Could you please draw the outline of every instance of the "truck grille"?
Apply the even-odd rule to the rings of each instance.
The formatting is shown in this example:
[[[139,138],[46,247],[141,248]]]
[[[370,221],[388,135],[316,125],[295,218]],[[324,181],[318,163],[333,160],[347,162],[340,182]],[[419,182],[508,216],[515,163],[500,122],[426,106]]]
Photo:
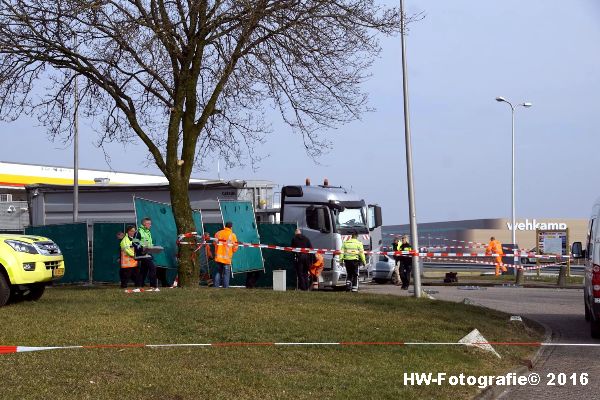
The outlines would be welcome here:
[[[48,261],[44,263],[47,270],[49,270],[59,268],[60,264],[60,261]]]

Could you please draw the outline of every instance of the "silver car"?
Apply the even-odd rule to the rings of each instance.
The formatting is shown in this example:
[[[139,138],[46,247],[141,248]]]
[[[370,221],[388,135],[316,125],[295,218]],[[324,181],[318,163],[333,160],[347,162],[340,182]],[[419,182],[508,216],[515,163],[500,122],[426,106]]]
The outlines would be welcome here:
[[[385,255],[380,255],[379,260],[375,263],[375,267],[372,271],[372,278],[374,282],[379,283],[385,283],[391,281],[395,284],[397,283],[393,277],[393,273],[395,265],[395,261],[392,257]]]

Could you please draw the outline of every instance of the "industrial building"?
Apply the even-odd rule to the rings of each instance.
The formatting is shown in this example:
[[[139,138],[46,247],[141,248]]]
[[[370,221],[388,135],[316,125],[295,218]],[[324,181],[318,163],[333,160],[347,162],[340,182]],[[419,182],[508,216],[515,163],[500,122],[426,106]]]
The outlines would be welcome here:
[[[510,244],[512,240],[512,221],[508,219],[484,219],[423,223],[418,223],[419,241],[419,247],[469,247],[476,246],[476,243],[488,243],[489,239],[493,236],[504,244]],[[536,245],[536,230],[559,230],[568,229],[570,244],[576,241],[585,242],[588,219],[538,218],[518,218],[516,222],[516,236],[518,247],[522,249],[533,249]],[[410,225],[389,225],[384,227],[385,242],[390,243],[394,235],[410,234]]]

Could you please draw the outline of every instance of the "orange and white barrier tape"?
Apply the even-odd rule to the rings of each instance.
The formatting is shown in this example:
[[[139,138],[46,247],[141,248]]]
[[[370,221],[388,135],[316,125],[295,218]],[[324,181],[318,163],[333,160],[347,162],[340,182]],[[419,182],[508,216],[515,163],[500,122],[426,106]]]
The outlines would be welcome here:
[[[58,346],[0,346],[0,354],[9,354],[55,350],[80,349],[109,349],[154,348],[215,347],[219,348],[236,347],[337,347],[360,346],[477,346],[482,345],[505,346],[555,347],[600,347],[600,343],[567,343],[545,342],[490,342],[486,341],[478,342],[419,342],[397,341],[371,341],[373,342],[359,341],[354,342],[346,341],[340,342],[227,342],[205,343],[157,344],[110,344],[88,345]]]

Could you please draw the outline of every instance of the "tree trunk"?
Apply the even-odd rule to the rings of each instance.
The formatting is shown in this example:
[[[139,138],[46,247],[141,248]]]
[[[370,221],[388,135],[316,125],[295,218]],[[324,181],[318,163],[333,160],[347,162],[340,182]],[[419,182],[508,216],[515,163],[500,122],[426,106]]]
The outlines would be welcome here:
[[[192,211],[189,198],[188,185],[189,183],[181,178],[177,179],[169,179],[170,193],[172,207],[178,234],[181,234],[196,231],[192,215]],[[181,245],[179,250],[178,271],[179,285],[182,286],[194,287],[198,285],[199,279],[199,264],[194,252],[195,245]],[[187,242],[196,242],[195,238],[191,238],[184,240]]]

